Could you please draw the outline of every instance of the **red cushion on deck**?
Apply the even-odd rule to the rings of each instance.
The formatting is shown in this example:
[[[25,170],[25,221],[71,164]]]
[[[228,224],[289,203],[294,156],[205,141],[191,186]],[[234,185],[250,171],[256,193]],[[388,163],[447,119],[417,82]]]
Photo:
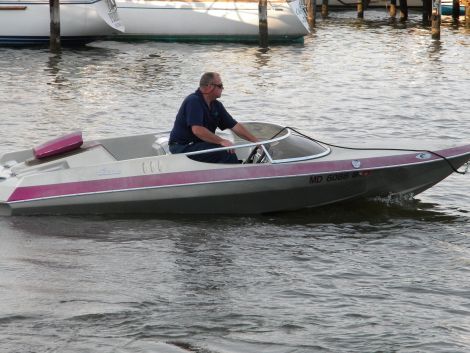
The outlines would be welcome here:
[[[81,131],[77,131],[60,137],[49,141],[38,146],[33,149],[34,155],[37,159],[44,158],[60,154],[66,152],[71,151],[78,148],[83,144],[82,133]]]

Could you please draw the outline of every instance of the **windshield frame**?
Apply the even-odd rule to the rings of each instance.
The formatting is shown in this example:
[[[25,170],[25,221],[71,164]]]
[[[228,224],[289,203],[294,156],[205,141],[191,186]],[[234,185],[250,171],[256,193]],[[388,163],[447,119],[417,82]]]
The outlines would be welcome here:
[[[195,155],[218,151],[231,150],[235,150],[243,148],[260,146],[266,154],[267,158],[271,164],[277,164],[286,163],[297,162],[320,158],[330,154],[331,152],[331,148],[315,140],[309,139],[320,146],[325,150],[323,152],[311,155],[290,158],[278,159],[273,159],[266,145],[270,145],[272,143],[278,142],[288,138],[293,135],[290,128],[286,127],[285,129],[287,133],[281,136],[274,138],[266,140],[261,141],[256,143],[247,143],[239,144],[228,147],[223,147],[203,150],[191,152],[183,153],[185,155]],[[305,136],[299,135],[303,138],[310,140]]]

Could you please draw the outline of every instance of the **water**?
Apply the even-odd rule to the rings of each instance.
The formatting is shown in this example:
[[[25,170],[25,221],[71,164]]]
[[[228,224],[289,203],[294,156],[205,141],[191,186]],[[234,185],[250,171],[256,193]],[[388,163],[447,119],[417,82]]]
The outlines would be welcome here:
[[[201,217],[0,217],[0,352],[187,352],[214,353],[267,352],[271,353],[336,352],[467,352],[470,344],[470,274],[469,175],[455,175],[410,201],[373,200],[309,210],[252,217],[205,216]],[[0,48],[0,152],[29,147],[66,132],[81,129],[86,138],[168,130],[182,98],[195,89],[200,74],[207,70],[220,70],[226,88],[222,100],[235,117],[241,120],[263,120],[296,126],[325,141],[350,145],[381,144],[401,148],[407,139],[454,144],[469,142],[470,30],[444,23],[440,42],[431,40],[429,28],[420,26],[420,14],[412,13],[408,24],[389,24],[383,10],[367,11],[365,23],[358,22],[353,11],[333,13],[328,21],[320,21],[314,34],[300,44],[275,46],[263,53],[256,46],[240,44],[139,43],[95,42],[83,48],[65,49],[58,56],[40,48]]]

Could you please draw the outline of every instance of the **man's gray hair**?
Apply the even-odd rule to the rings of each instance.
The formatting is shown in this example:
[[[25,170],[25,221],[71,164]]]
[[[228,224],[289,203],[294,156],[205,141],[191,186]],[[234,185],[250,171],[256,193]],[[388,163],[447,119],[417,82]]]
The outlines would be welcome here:
[[[216,75],[219,75],[215,72],[207,72],[203,74],[200,79],[200,83],[199,85],[200,87],[207,86],[213,83],[213,81]]]

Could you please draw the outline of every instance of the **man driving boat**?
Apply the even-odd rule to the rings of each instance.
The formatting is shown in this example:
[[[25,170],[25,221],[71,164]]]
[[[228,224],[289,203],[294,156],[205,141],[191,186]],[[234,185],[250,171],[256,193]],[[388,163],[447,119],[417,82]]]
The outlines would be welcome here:
[[[206,72],[201,77],[199,87],[196,91],[185,98],[176,116],[173,128],[170,134],[169,147],[171,153],[184,153],[209,149],[233,146],[232,142],[215,134],[217,128],[224,130],[227,128],[231,130],[240,137],[251,142],[258,142],[258,139],[247,130],[242,124],[237,122],[226,110],[222,103],[216,99],[220,98],[224,87],[219,73],[213,72]],[[237,156],[233,150],[218,151],[188,156],[191,159],[203,162],[216,163],[239,163]]]

